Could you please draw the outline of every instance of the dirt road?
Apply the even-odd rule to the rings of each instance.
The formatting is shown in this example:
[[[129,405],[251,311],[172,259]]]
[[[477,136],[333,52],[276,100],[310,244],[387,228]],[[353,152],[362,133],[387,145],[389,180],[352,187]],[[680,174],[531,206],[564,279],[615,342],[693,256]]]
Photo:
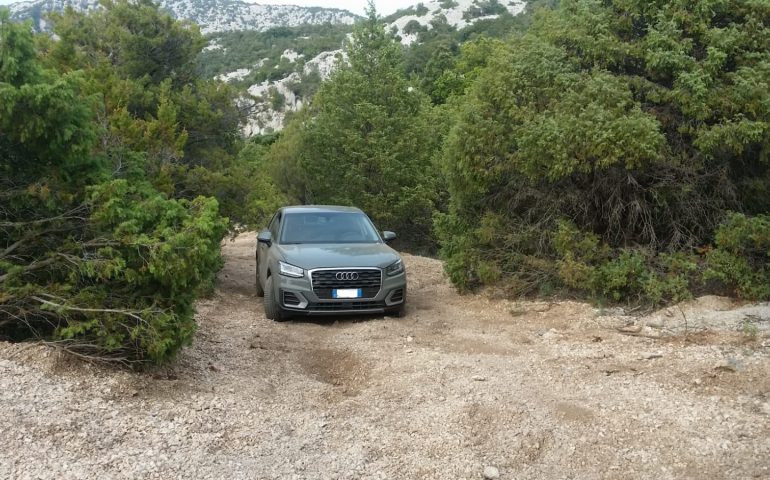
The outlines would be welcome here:
[[[767,306],[747,307],[712,298],[642,318],[625,317],[619,310],[602,312],[581,303],[515,303],[478,296],[458,296],[444,278],[439,261],[406,256],[410,279],[410,307],[407,317],[273,323],[264,318],[261,301],[253,295],[253,236],[248,234],[225,246],[226,263],[215,297],[199,304],[199,334],[174,365],[152,373],[138,374],[85,365],[38,346],[0,344],[0,478],[103,479],[141,478],[174,479],[478,479],[498,475],[502,479],[575,479],[770,478],[770,339],[767,335]],[[623,333],[616,329],[635,323]],[[701,331],[703,326],[722,329]]]

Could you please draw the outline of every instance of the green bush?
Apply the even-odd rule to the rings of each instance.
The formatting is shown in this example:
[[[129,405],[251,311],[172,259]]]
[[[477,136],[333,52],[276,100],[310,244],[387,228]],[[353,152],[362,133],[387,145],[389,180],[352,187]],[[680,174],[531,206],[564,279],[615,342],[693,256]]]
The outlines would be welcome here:
[[[234,157],[238,141],[230,89],[194,78],[191,63],[199,47],[197,30],[173,21],[149,1],[115,2],[88,17],[69,12],[55,21],[56,41],[42,35],[35,43],[28,25],[11,23],[7,9],[0,9],[0,253],[0,339],[40,339],[83,357],[132,364],[163,363],[191,340],[195,329],[194,302],[201,292],[210,289],[221,264],[219,243],[229,228],[217,200],[200,194],[223,198],[240,224],[246,216],[257,217],[263,204],[248,195],[255,185],[252,166],[261,152]]]
[[[408,35],[412,34],[416,34],[427,29],[418,21],[413,19],[405,25],[403,29],[403,33]]]
[[[704,274],[705,280],[716,280],[730,288],[741,297],[753,300],[770,300],[770,215],[760,215],[751,217],[741,214],[733,214],[717,229],[714,249],[707,253],[707,268]]]
[[[41,306],[57,313],[65,323],[54,332],[55,339],[74,349],[113,359],[118,358],[128,361],[163,363],[171,358],[182,346],[190,343],[195,330],[194,301],[203,292],[211,288],[217,271],[221,268],[220,241],[227,229],[227,220],[220,217],[216,200],[202,197],[191,201],[166,199],[147,186],[130,186],[122,179],[92,188],[90,203],[92,210],[88,228],[100,239],[87,257],[77,260],[77,268],[70,271],[67,280],[72,286],[72,291],[55,297],[48,293],[40,295],[49,301]]]
[[[473,19],[485,16],[496,15],[507,13],[506,7],[498,2],[498,0],[474,0],[473,4],[463,13],[463,19],[468,20],[473,20]]]
[[[623,301],[634,302],[639,301],[646,282],[650,275],[645,257],[639,250],[623,250],[617,257],[598,266],[592,283],[595,290],[600,293],[602,297],[611,299],[615,301]]]
[[[556,253],[561,258],[557,261],[559,278],[568,288],[576,290],[596,290],[597,284],[597,271],[596,264],[609,258],[606,246],[602,245],[597,235],[580,232],[572,223],[563,221],[558,223],[558,228],[553,240],[553,247]]]
[[[570,222],[560,222],[553,243],[554,250],[558,256],[559,280],[569,289],[597,299],[605,299],[613,301],[640,302],[659,304],[671,301],[680,301],[691,297],[690,291],[692,283],[697,280],[698,264],[697,257],[683,253],[660,253],[656,255],[651,252],[640,249],[621,248],[613,251],[594,234],[581,232]]]
[[[681,252],[667,254],[663,253],[658,255],[657,259],[658,267],[655,274],[650,276],[645,283],[644,288],[645,295],[652,303],[657,304],[681,301],[691,299],[699,280],[699,275],[702,269],[701,259],[695,255]]]
[[[232,87],[221,82],[203,78],[196,72],[196,59],[205,43],[196,27],[174,20],[149,0],[130,3],[124,0],[107,3],[105,7],[87,15],[71,11],[53,17],[53,29],[59,38],[56,42],[44,36],[39,39],[41,59],[49,68],[63,72],[82,71],[85,79],[84,90],[101,98],[100,113],[105,131],[97,150],[99,155],[115,162],[115,177],[146,179],[171,198],[192,200],[201,195],[218,199],[221,213],[230,219],[233,228],[254,227],[259,219],[250,217],[244,207],[244,191],[258,192],[257,185],[263,183],[262,172],[250,168],[237,153],[243,148],[240,126],[243,115],[236,102],[238,92]],[[267,95],[274,105],[280,105],[284,99],[276,90]]]
[[[485,59],[446,94],[442,89],[446,71],[469,72],[461,66],[467,47],[455,65],[436,55],[436,72],[425,88],[453,108],[455,121],[445,142],[441,162],[450,197],[446,215],[438,217],[436,230],[451,279],[465,290],[489,282],[514,285],[513,293],[540,292],[540,285],[613,301],[663,303],[687,298],[720,280],[741,295],[759,299],[767,296],[767,250],[760,240],[762,220],[754,220],[750,229],[735,222],[718,227],[729,211],[741,211],[756,219],[770,212],[770,167],[767,144],[770,121],[770,48],[770,15],[760,3],[735,0],[683,2],[561,0],[556,9],[540,9],[528,31],[489,48]],[[704,260],[691,253],[716,242],[708,261],[708,284],[702,284]],[[495,231],[490,235],[489,218],[495,218]],[[746,234],[729,242],[737,230]]]

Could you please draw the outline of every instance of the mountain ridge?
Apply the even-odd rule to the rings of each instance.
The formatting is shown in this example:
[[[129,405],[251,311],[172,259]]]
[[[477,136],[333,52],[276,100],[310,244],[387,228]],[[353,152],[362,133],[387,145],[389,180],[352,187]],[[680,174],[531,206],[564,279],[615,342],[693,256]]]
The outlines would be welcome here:
[[[202,33],[207,34],[243,30],[263,31],[276,27],[296,26],[306,24],[352,24],[360,17],[346,10],[320,7],[302,7],[290,5],[277,5],[250,3],[239,0],[160,0],[158,4],[176,18],[188,20],[200,25]],[[98,0],[39,0],[13,3],[7,6],[14,20],[31,20],[36,31],[48,31],[49,25],[45,18],[46,13],[63,11],[66,7],[71,7],[77,11],[89,11],[101,8]]]
[[[230,83],[237,83],[245,91],[243,100],[253,110],[243,131],[246,136],[276,132],[282,129],[288,116],[297,111],[310,99],[320,84],[330,76],[343,54],[342,50],[345,36],[350,32],[350,25],[362,17],[341,9],[245,3],[241,0],[158,0],[159,5],[175,17],[197,23],[207,38],[208,44],[201,53],[200,69],[209,77]],[[381,18],[386,27],[406,49],[421,44],[426,38],[472,27],[479,22],[490,21],[503,16],[516,16],[524,10],[528,2],[524,0],[432,0],[420,2]],[[63,10],[68,6],[86,12],[100,8],[99,0],[35,0],[10,4],[13,19],[32,19],[34,27],[40,31],[49,29],[44,13]]]

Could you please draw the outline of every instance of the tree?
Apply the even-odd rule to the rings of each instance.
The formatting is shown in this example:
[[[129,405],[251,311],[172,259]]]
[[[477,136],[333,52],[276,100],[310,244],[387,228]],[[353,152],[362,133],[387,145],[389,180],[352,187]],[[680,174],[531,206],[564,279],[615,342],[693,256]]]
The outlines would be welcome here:
[[[82,356],[126,363],[164,362],[191,340],[195,327],[192,304],[199,293],[210,286],[220,265],[219,244],[226,230],[226,220],[219,216],[217,200],[206,198],[173,200],[154,189],[142,167],[147,152],[111,143],[110,126],[104,124],[105,101],[82,70],[55,71],[40,60],[28,24],[12,24],[6,9],[0,9],[0,200],[0,337],[13,339],[38,338]],[[118,114],[110,119],[128,130],[145,128],[142,120]],[[175,113],[161,97],[158,120],[172,123]],[[167,135],[172,144],[179,138],[177,133],[148,128],[156,137],[150,144]]]
[[[730,209],[756,215],[768,211],[769,150],[768,69],[770,62],[770,12],[763,2],[721,1],[626,1],[562,0],[557,10],[540,12],[528,34],[512,38],[490,61],[459,107],[459,119],[446,144],[444,163],[452,196],[451,213],[439,222],[444,253],[453,279],[464,287],[506,279],[521,292],[547,284],[568,287],[617,298],[649,295],[651,282],[677,269],[669,255],[711,243],[715,230]],[[579,250],[586,241],[597,248]]]
[[[398,230],[407,244],[416,247],[431,247],[431,218],[437,196],[437,177],[430,158],[440,139],[430,125],[430,109],[426,97],[412,87],[404,77],[401,48],[385,30],[370,3],[367,19],[358,26],[346,48],[348,64],[341,64],[329,80],[323,84],[307,109],[295,117],[270,153],[277,183],[297,201],[309,203],[327,203],[359,206],[370,214],[380,227]]]
[[[238,153],[244,144],[239,129],[245,114],[239,108],[236,90],[222,82],[201,78],[197,72],[197,57],[205,43],[196,26],[174,20],[151,1],[129,2],[125,0],[112,0],[104,4],[104,8],[87,15],[70,10],[52,19],[58,40],[39,40],[47,66],[62,72],[81,70],[89,74],[83,88],[86,92],[104,97],[104,107],[101,120],[105,127],[98,147],[102,156],[111,160],[119,177],[130,179],[135,172],[152,182],[155,188],[176,199],[192,200],[201,195],[217,198],[223,214],[230,219],[232,228],[255,226],[262,218],[249,216],[256,212],[245,208],[242,194],[263,183],[262,173],[249,167]],[[234,172],[247,176],[231,177]]]

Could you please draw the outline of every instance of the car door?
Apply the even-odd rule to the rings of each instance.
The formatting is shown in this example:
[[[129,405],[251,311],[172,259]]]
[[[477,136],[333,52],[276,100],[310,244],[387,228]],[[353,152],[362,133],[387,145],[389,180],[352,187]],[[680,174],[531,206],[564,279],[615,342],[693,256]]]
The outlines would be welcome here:
[[[269,250],[272,246],[258,241],[257,252],[257,265],[260,282],[265,285],[267,278],[267,273],[269,266]],[[278,211],[273,217],[269,225],[267,230],[271,232],[274,242],[278,240],[278,233],[280,228],[281,214],[283,212]]]

